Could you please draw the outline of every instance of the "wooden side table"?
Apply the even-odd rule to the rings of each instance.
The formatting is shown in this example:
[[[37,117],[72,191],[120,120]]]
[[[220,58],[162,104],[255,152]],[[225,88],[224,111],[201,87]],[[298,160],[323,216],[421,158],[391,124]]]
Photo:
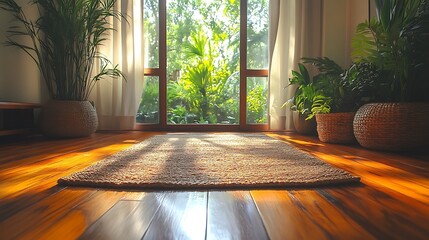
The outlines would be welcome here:
[[[41,104],[30,103],[12,102],[0,102],[0,136],[10,135],[31,133],[35,131],[34,118],[34,109],[42,108]]]

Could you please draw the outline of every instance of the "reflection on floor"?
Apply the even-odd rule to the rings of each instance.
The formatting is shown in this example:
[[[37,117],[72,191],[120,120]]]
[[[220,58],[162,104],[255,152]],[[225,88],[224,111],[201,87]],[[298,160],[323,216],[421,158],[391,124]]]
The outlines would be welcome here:
[[[0,239],[74,239],[80,237],[84,239],[281,239],[427,239],[429,232],[429,153],[394,154],[365,150],[358,146],[331,145],[319,142],[317,138],[300,136],[292,133],[267,133],[269,135],[310,153],[331,164],[361,177],[360,185],[308,189],[287,189],[265,190],[173,192],[149,191],[145,192],[82,188],[64,188],[56,185],[57,179],[88,166],[112,154],[158,133],[152,132],[129,132],[113,133],[101,132],[89,138],[57,140],[46,139],[37,136],[18,140],[0,140]]]

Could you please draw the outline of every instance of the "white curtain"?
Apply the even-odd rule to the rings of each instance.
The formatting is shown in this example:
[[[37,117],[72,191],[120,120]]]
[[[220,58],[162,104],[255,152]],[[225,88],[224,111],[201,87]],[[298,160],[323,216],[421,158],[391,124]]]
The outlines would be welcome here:
[[[294,130],[292,120],[292,115],[289,107],[282,107],[283,103],[293,96],[296,86],[292,86],[288,87],[288,80],[291,75],[291,69],[297,69],[297,64],[302,57],[316,57],[321,56],[322,50],[322,33],[323,19],[322,12],[323,0],[270,0],[270,34],[269,38],[270,50],[270,85],[269,104],[270,126],[270,130]]]
[[[134,129],[136,121],[136,113],[138,109],[143,89],[144,68],[143,27],[143,0],[117,0],[115,8],[126,16],[127,21],[112,18],[111,23],[115,30],[111,32],[108,39],[100,49],[100,52],[120,68],[127,79],[103,79],[97,83],[95,91],[91,98],[95,100],[96,107],[99,120],[99,130],[130,130]]]

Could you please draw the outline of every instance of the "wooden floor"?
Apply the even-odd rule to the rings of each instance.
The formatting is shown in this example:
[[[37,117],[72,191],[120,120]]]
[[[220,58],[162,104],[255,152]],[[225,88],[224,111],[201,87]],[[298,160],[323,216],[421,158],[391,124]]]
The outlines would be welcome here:
[[[160,192],[119,191],[87,188],[61,187],[56,184],[57,179],[88,166],[116,152],[158,133],[125,132],[121,133],[98,133],[90,138],[58,140],[52,140],[36,137],[18,140],[3,140],[0,144],[0,239],[132,239],[429,239],[429,153],[395,154],[365,150],[357,146],[348,146],[324,144],[311,137],[303,137],[292,134],[268,134],[310,153],[337,167],[341,168],[361,177],[361,184],[346,186],[308,189],[256,190],[230,191]]]

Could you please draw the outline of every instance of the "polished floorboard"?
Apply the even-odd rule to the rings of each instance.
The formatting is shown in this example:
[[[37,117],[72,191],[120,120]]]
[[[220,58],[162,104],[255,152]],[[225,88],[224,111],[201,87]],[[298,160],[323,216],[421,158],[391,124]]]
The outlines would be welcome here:
[[[320,143],[315,137],[305,137],[290,133],[265,133],[311,154],[336,167],[343,169],[361,177],[361,183],[357,184],[305,189],[245,189],[230,191],[142,191],[63,187],[56,184],[57,179],[86,167],[112,154],[162,132],[101,132],[87,138],[71,139],[48,139],[38,136],[16,139],[0,138],[0,239],[213,239],[429,239],[429,150],[404,154],[390,153],[366,150],[356,145],[350,146]]]

